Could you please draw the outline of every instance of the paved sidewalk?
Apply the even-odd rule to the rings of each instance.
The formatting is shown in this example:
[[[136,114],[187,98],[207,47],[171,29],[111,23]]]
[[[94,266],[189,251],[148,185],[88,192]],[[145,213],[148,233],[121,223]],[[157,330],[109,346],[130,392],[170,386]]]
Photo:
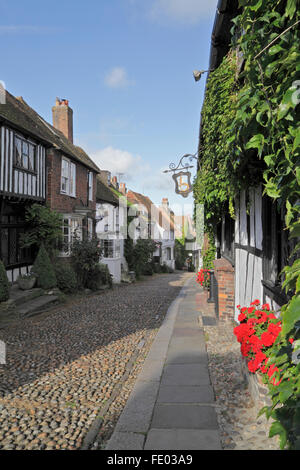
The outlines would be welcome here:
[[[164,322],[156,337],[132,392],[115,428],[114,432],[107,444],[105,450],[222,450],[215,407],[216,405],[208,371],[208,362],[199,306],[197,307],[196,298],[200,288],[193,278],[188,281],[175,301],[171,304]]]

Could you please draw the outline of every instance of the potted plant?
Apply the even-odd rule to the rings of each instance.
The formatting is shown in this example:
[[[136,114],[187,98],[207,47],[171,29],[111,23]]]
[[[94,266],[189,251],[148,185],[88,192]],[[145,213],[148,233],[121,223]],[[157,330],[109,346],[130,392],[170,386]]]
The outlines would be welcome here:
[[[33,273],[32,272],[25,274],[21,275],[17,278],[17,282],[20,289],[24,290],[28,290],[33,288],[36,282],[36,275]]]

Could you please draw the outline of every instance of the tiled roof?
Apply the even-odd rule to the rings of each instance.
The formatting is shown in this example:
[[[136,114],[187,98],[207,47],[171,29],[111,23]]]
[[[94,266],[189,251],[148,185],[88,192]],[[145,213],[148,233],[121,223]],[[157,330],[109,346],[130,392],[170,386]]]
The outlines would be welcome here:
[[[150,199],[150,198],[142,194],[131,191],[128,191],[127,196],[128,200],[133,204],[142,205],[147,209],[149,219],[152,216],[155,220],[162,228],[167,229],[170,227],[171,230],[174,230],[174,223],[171,216],[162,208],[158,208],[154,204]],[[153,211],[152,206],[155,206]]]
[[[0,121],[4,120],[20,130],[29,134],[32,138],[36,138],[47,144],[60,150],[66,155],[78,161],[99,174],[100,170],[98,167],[90,158],[83,149],[75,145],[64,136],[64,134],[45,121],[42,117],[27,104],[22,97],[16,98],[7,91],[6,92],[6,103],[0,105]]]
[[[114,188],[110,186],[105,184],[101,179],[99,175],[97,177],[97,187],[96,198],[97,202],[106,202],[114,205],[118,205],[119,204],[119,200],[118,191]]]

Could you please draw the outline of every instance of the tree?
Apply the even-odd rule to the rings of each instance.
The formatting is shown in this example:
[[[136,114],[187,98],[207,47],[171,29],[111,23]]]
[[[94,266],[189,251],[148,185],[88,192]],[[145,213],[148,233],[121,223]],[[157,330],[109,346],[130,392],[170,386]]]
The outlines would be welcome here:
[[[40,247],[42,243],[49,253],[51,252],[62,238],[62,216],[58,213],[43,205],[36,203],[27,207],[25,216],[26,222],[26,232],[22,235],[21,240],[22,246],[25,248],[33,246]]]

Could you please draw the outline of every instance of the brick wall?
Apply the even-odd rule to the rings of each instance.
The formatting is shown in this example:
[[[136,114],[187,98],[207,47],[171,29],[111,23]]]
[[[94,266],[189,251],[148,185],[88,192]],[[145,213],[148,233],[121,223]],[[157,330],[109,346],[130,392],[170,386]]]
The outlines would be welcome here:
[[[94,174],[93,183],[93,201],[88,201],[88,168],[76,161],[76,197],[72,197],[61,193],[61,160],[62,156],[60,152],[59,152],[52,149],[48,151],[47,158],[47,202],[50,208],[61,213],[72,213],[75,207],[84,205],[95,211],[96,207],[96,174]]]
[[[230,263],[225,258],[221,258],[214,261],[214,274],[216,278],[218,286],[218,296],[219,318],[221,320],[228,321],[226,320],[234,321],[234,288],[235,284],[234,273],[234,269]]]

